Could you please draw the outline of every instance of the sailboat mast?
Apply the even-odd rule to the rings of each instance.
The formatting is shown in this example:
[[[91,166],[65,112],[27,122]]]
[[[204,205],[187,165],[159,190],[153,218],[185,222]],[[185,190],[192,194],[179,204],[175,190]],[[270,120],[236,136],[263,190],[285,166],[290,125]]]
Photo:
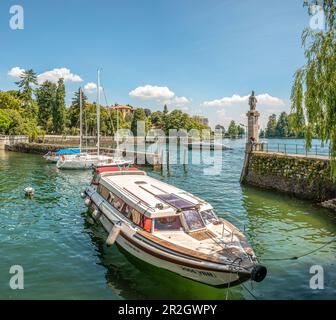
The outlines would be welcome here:
[[[118,151],[119,147],[119,138],[118,134],[119,126],[119,112],[118,108],[116,109],[117,113],[117,129],[116,133],[117,141],[117,152],[120,152]]]
[[[80,87],[79,91],[80,101],[79,100],[80,108],[80,153],[82,149],[82,134],[83,136],[82,129],[82,90]]]
[[[97,154],[99,157],[100,153],[100,69],[98,69],[97,72]]]

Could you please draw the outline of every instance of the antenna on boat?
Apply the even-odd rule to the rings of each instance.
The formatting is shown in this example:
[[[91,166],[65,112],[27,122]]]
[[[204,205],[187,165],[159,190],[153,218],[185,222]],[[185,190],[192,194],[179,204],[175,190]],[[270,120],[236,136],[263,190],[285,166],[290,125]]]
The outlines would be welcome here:
[[[80,108],[80,153],[82,149],[82,90],[80,86],[79,90],[80,102],[79,100]]]
[[[97,72],[97,154],[99,158],[100,152],[100,70],[98,67]]]

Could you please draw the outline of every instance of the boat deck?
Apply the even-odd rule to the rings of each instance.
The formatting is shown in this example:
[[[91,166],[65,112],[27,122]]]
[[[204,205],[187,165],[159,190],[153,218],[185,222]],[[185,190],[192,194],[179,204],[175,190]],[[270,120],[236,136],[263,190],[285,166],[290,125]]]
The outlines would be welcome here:
[[[157,180],[145,175],[130,175],[125,178],[125,176],[117,175],[110,175],[102,178],[102,180],[109,185],[109,189],[113,189],[120,188],[134,198],[151,208],[150,215],[154,217],[157,214],[163,214],[171,215],[175,213],[176,209],[166,201],[162,200],[166,195],[166,197],[172,194],[177,196],[180,203],[190,203],[191,206],[201,205],[210,209],[213,207],[194,196],[180,189]]]

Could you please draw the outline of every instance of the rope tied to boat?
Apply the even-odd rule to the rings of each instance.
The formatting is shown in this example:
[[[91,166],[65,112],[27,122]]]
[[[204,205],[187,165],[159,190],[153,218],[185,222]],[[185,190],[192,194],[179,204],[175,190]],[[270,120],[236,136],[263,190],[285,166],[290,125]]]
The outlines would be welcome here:
[[[321,250],[322,249],[335,242],[336,240],[336,239],[334,239],[317,248],[311,251],[298,256],[289,257],[283,258],[260,258],[260,260],[267,261],[280,261],[293,260],[297,260],[301,258],[312,254],[316,252]]]

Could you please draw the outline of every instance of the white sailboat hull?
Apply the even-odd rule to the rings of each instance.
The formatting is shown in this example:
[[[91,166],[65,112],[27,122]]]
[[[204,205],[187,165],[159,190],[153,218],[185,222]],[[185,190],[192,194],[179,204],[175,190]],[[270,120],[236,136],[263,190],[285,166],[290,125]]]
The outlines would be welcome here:
[[[79,169],[83,170],[88,169],[92,169],[93,166],[125,166],[130,164],[132,162],[125,160],[121,159],[117,159],[112,157],[102,155],[98,156],[92,155],[84,155],[86,156],[65,157],[60,159],[57,163],[57,167],[60,169]]]

